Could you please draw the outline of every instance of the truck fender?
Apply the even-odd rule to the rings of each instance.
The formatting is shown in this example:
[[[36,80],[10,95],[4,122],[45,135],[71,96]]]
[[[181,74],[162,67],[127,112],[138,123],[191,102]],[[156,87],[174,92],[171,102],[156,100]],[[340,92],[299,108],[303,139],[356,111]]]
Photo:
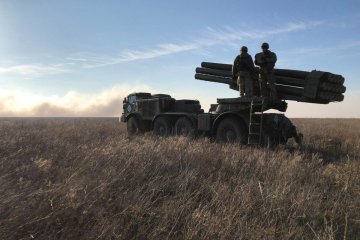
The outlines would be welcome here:
[[[136,117],[139,121],[142,121],[142,118],[140,114],[138,113],[133,113],[129,114],[125,119],[125,123],[126,122],[132,117]]]

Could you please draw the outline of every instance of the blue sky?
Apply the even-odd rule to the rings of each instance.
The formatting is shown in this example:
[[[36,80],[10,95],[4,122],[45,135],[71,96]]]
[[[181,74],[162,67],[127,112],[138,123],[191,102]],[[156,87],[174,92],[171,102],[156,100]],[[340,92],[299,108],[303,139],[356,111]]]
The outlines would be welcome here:
[[[169,93],[177,98],[198,98],[205,109],[219,97],[234,97],[239,94],[224,85],[194,80],[195,69],[203,61],[231,63],[242,45],[248,46],[250,54],[256,55],[262,42],[267,41],[279,58],[276,67],[310,71],[314,69],[333,72],[345,76],[347,89],[344,102],[325,105],[290,103],[287,114],[291,117],[360,117],[359,111],[353,111],[360,99],[360,70],[359,66],[360,52],[360,1],[354,1],[197,1],[104,1],[86,0],[70,1],[34,0],[30,1],[2,0],[0,4],[0,116],[118,116],[121,112],[121,99],[131,91],[145,91]]]

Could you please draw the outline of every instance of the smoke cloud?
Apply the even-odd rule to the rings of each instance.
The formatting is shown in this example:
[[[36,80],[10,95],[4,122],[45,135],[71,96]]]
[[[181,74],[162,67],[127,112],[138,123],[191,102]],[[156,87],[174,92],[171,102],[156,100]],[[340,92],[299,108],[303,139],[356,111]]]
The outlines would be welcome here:
[[[122,101],[125,96],[132,92],[146,91],[153,92],[151,88],[145,85],[141,86],[131,87],[124,85],[117,85],[111,88],[106,89],[98,93],[91,94],[74,91],[70,91],[62,96],[55,95],[51,96],[43,96],[30,93],[19,90],[7,91],[0,91],[0,117],[112,117],[119,116],[122,112]]]

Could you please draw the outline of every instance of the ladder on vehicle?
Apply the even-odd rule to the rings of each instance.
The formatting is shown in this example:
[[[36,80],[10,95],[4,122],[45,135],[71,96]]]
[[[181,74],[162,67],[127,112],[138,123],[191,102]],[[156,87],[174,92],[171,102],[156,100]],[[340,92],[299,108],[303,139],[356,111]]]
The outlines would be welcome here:
[[[263,98],[259,99],[252,99],[250,108],[250,112],[248,138],[248,144],[251,145],[261,145],[263,132],[263,114],[265,106],[265,100],[266,99]]]

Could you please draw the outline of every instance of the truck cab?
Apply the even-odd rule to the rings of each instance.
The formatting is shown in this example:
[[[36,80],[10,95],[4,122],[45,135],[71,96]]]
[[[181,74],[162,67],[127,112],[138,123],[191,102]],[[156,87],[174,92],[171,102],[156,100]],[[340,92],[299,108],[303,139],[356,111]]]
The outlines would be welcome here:
[[[138,100],[145,99],[149,99],[151,98],[151,94],[149,93],[142,92],[138,93],[132,93],[125,97],[123,101],[123,112],[120,119],[121,122],[126,122],[128,118],[130,115],[135,113],[138,112],[138,103],[137,105]]]

